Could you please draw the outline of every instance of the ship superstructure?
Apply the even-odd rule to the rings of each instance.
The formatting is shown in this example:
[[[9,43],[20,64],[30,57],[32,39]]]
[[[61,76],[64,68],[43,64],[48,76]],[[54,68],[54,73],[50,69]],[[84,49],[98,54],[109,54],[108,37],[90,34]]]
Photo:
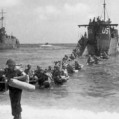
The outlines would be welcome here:
[[[1,18],[0,19],[1,23],[0,34],[0,50],[9,49],[11,49],[18,48],[20,45],[19,41],[15,36],[11,35],[7,35],[5,28],[3,24],[4,16],[3,17],[4,12],[2,9],[1,14]]]

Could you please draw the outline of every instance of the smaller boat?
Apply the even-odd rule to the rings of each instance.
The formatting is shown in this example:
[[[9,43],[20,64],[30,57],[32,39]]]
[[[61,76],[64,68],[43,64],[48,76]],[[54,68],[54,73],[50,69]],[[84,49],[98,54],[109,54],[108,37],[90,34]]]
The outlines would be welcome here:
[[[52,45],[48,43],[46,43],[39,46],[43,47],[52,47]]]

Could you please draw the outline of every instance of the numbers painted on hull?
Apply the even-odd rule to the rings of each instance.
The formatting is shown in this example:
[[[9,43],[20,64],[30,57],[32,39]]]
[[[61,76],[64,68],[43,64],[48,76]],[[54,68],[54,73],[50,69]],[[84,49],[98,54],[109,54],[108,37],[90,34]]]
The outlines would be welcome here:
[[[102,34],[109,34],[109,30],[110,32],[109,28],[103,28],[102,30]]]
[[[102,28],[100,32],[102,34],[110,34],[110,29],[108,28]],[[93,30],[92,29],[88,29],[88,33],[91,34],[93,34]]]

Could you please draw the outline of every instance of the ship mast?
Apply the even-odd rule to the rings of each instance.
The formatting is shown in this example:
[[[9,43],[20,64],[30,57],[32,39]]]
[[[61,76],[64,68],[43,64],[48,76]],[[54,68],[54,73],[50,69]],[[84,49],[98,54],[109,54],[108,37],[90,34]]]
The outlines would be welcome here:
[[[1,20],[0,18],[1,22],[1,28],[3,28],[3,22],[4,18],[3,14],[5,13],[3,10],[3,8],[0,13],[1,15]]]
[[[106,5],[105,0],[104,1],[103,7],[104,11],[104,22],[106,19]],[[111,23],[106,24],[100,23],[100,26],[106,26],[104,27],[109,26],[116,26],[117,28],[118,24],[109,24]],[[78,25],[79,29],[81,27],[84,27],[95,26],[95,24],[84,24],[82,25]]]
[[[104,9],[104,22],[105,20],[105,13],[106,5],[105,0],[104,1],[103,7]]]

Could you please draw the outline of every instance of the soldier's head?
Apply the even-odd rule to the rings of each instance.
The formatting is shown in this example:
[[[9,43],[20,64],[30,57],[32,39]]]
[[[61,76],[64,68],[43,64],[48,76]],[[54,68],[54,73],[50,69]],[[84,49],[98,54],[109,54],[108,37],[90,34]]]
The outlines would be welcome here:
[[[6,65],[7,65],[9,69],[13,70],[15,68],[16,64],[16,62],[12,59],[8,59],[6,63]]]
[[[31,69],[31,65],[29,63],[27,66],[28,69]]]
[[[52,70],[52,67],[50,66],[48,66],[48,70]]]

